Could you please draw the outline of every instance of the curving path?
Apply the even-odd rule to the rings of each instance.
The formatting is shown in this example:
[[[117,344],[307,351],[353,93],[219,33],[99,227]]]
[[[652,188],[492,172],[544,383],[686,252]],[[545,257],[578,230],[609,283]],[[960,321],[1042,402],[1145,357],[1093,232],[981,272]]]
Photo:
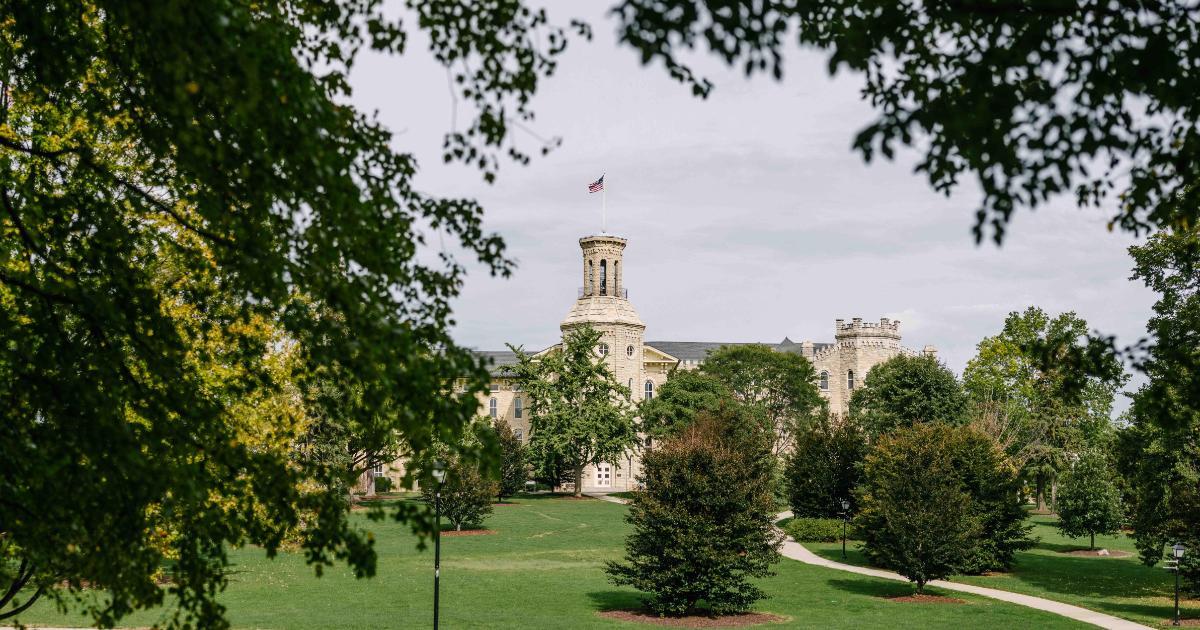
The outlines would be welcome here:
[[[937,588],[977,595],[1045,611],[1103,628],[1115,630],[1151,630],[1150,627],[1103,613],[1064,603],[1033,596],[979,586],[938,580],[927,583]],[[785,557],[812,565],[879,578],[908,582],[907,578],[890,571],[845,564],[822,558],[788,536],[780,552]],[[601,500],[625,504],[626,500],[604,494],[587,494]],[[788,511],[776,515],[776,522],[793,515]]]
[[[973,594],[1045,611],[1108,629],[1119,630],[1150,630],[1149,627],[1121,618],[1084,608],[1038,597],[1001,590],[940,580],[927,583],[937,588]],[[783,556],[809,564],[880,578],[909,582],[907,578],[890,571],[845,564],[822,558],[788,536],[781,550]],[[776,521],[791,517],[793,513],[789,511],[776,515]]]

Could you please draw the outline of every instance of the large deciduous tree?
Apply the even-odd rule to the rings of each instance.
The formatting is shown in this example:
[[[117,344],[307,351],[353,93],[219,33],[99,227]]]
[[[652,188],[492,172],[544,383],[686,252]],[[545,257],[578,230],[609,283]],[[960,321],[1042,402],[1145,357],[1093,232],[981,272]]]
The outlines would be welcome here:
[[[700,369],[722,382],[732,395],[733,400],[744,408],[747,414],[760,419],[773,437],[772,451],[778,456],[790,450],[799,431],[811,425],[824,413],[826,403],[817,386],[815,370],[810,362],[798,354],[775,351],[767,346],[759,344],[726,345],[708,354]]]
[[[692,49],[700,47],[751,75],[764,72],[782,78],[787,40],[828,52],[829,72],[845,68],[865,78],[864,95],[879,115],[857,134],[853,147],[869,161],[878,153],[890,158],[900,145],[914,147],[924,155],[916,167],[936,190],[948,193],[969,176],[984,194],[974,216],[977,240],[990,233],[999,243],[1015,210],[1035,207],[1058,195],[1073,194],[1079,206],[1094,206],[1111,199],[1116,202],[1111,224],[1136,233],[1154,227],[1196,225],[1200,220],[1200,100],[1200,74],[1178,70],[1200,65],[1200,6],[1190,0],[1121,4],[1103,0],[1027,2],[988,0],[967,3],[908,0],[864,4],[855,0],[795,1],[621,0],[616,7],[620,39],[640,52],[644,63],[661,60],[671,75],[705,96],[714,86],[686,65]]]
[[[842,511],[841,500],[851,502],[850,513],[855,512],[854,490],[860,482],[862,461],[868,449],[866,437],[857,424],[834,418],[825,418],[810,429],[802,432],[797,438],[794,450],[788,454],[784,473],[789,503],[795,517],[826,518],[839,517]]]
[[[1071,311],[1052,317],[1036,306],[1023,311],[1009,313],[1000,334],[983,339],[977,346],[977,355],[969,361],[964,372],[963,382],[972,404],[977,426],[992,433],[1014,460],[1024,462],[1024,474],[1034,478],[1039,506],[1044,506],[1046,491],[1058,472],[1066,466],[1067,456],[1100,446],[1112,430],[1110,416],[1115,393],[1126,380],[1116,357],[1104,357],[1102,371],[1090,375],[1082,373],[1071,363],[1048,360],[1048,356],[1061,356],[1071,351],[1088,333],[1087,322]]]
[[[565,333],[561,345],[537,356],[532,356],[515,347],[518,362],[513,369],[517,380],[528,394],[530,423],[529,455],[542,476],[555,476],[560,465],[572,471],[576,497],[582,495],[583,467],[613,460],[637,443],[629,389],[618,382],[597,350],[601,334],[587,326]]]
[[[721,380],[710,374],[696,370],[677,370],[672,371],[666,383],[660,386],[652,399],[644,400],[639,404],[640,430],[649,437],[659,439],[675,434],[690,424],[699,412],[716,412],[721,406],[732,402],[732,393]]]
[[[1162,559],[1164,546],[1183,541],[1190,549],[1200,548],[1200,444],[1200,232],[1193,228],[1156,234],[1143,245],[1129,248],[1134,261],[1134,278],[1139,279],[1159,295],[1147,331],[1156,339],[1141,367],[1150,379],[1135,395],[1129,416],[1132,424],[1119,433],[1118,468],[1130,484],[1134,533],[1143,562],[1151,565]],[[1180,567],[1192,591],[1200,593],[1200,564],[1189,551]]]
[[[878,436],[898,428],[920,423],[934,422],[948,424],[962,424],[966,422],[966,398],[955,375],[934,357],[926,355],[918,356],[898,355],[871,368],[862,387],[853,392],[850,402],[850,412],[855,421],[861,424],[871,436]]]
[[[412,187],[417,163],[379,122],[347,105],[349,69],[362,49],[401,55],[413,27],[428,34],[429,52],[448,69],[456,95],[475,110],[467,125],[446,135],[445,157],[479,167],[491,181],[505,153],[522,162],[529,159],[508,131],[531,117],[528,101],[565,46],[565,33],[517,1],[408,3],[418,18],[401,24],[375,0],[338,3],[296,0],[278,3],[13,0],[0,10],[0,339],[0,540],[37,584],[86,583],[105,592],[92,620],[107,625],[135,608],[158,605],[166,594],[152,580],[167,555],[150,535],[162,523],[177,531],[171,571],[180,612],[166,623],[225,626],[216,596],[225,582],[226,546],[257,543],[272,554],[303,511],[316,511],[301,547],[316,567],[346,559],[360,577],[374,572],[374,554],[366,534],[348,526],[344,497],[324,459],[247,440],[239,419],[244,407],[284,390],[266,360],[278,344],[291,344],[296,391],[364,454],[395,438],[419,454],[439,439],[451,444],[477,411],[474,397],[440,393],[456,377],[482,392],[488,377],[477,359],[449,337],[450,306],[466,269],[454,254],[424,255],[427,236],[443,237],[494,275],[511,272],[500,238],[483,231],[480,207],[471,200],[434,197]],[[401,503],[395,515],[428,529],[424,509]],[[331,383],[351,396],[306,398],[315,382]],[[259,321],[277,326],[278,337],[257,334]]]

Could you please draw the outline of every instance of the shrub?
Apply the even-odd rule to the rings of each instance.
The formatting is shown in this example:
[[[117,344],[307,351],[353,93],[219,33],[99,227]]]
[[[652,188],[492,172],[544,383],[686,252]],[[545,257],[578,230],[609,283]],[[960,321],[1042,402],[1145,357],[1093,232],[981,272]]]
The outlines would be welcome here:
[[[971,511],[971,500],[954,469],[954,460],[946,447],[949,440],[944,427],[916,427],[883,437],[864,462],[864,482],[859,491],[859,511],[855,520],[864,540],[863,551],[873,563],[893,569],[915,583],[920,594],[928,581],[947,577],[961,571],[973,553],[981,526]]]
[[[732,420],[733,414],[699,414],[693,423],[644,456],[641,482],[645,489],[633,494],[627,520],[634,528],[627,540],[624,563],[608,562],[606,571],[615,585],[630,585],[651,595],[648,608],[661,615],[691,614],[702,599],[713,616],[745,610],[765,595],[750,579],[771,576],[770,565],[778,560],[782,537],[772,525],[773,507],[770,442],[759,428]]]
[[[500,448],[501,459],[500,466],[500,477],[498,487],[498,497],[501,501],[504,497],[512,496],[525,490],[525,483],[529,476],[529,467],[527,463],[526,448],[518,438],[506,420],[498,418],[494,423],[493,428],[496,433]]]
[[[446,478],[440,492],[441,512],[456,530],[461,530],[465,525],[468,529],[479,528],[486,517],[493,512],[492,498],[498,495],[498,483],[482,476],[476,467],[459,456],[449,457],[446,463]],[[432,506],[435,500],[436,485],[431,482],[422,486],[422,498]]]
[[[854,522],[864,541],[864,551],[875,563],[895,569],[922,585],[921,579],[934,579],[955,573],[973,573],[1008,568],[1016,551],[1033,545],[1018,494],[1020,487],[1016,472],[992,438],[972,428],[937,425],[918,425],[883,437],[864,461],[864,480],[859,492],[860,511]]]
[[[798,435],[794,452],[788,457],[785,470],[789,503],[795,517],[828,518],[840,518],[842,499],[851,502],[851,514],[855,510],[853,492],[861,476],[859,468],[867,449],[863,433],[854,425],[848,422],[837,423],[827,420]]]
[[[842,519],[822,518],[794,518],[784,524],[783,528],[786,533],[798,542],[837,542],[842,539],[843,531],[843,523]],[[848,538],[854,538],[856,534],[854,528],[849,528],[846,534]]]
[[[1090,536],[1090,549],[1095,547],[1094,539],[1096,534],[1113,534],[1118,531],[1122,518],[1122,506],[1120,494],[1103,454],[1095,451],[1086,451],[1067,473],[1061,477],[1057,495],[1059,519],[1057,526],[1064,535],[1071,537]]]
[[[383,493],[391,491],[393,487],[392,481],[389,477],[383,476],[379,476],[374,479],[375,492],[379,493]]]

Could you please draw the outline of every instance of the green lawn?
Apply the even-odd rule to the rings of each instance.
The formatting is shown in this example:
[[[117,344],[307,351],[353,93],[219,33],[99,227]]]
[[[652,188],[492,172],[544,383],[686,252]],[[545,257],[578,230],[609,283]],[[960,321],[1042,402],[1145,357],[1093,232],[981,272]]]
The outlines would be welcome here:
[[[1063,537],[1052,524],[1058,517],[1036,515],[1030,517],[1034,527],[1033,534],[1041,539],[1035,548],[1018,554],[1011,572],[996,575],[955,577],[953,581],[985,586],[1047,598],[1118,616],[1148,625],[1158,625],[1173,615],[1173,575],[1160,567],[1148,568],[1138,560],[1132,539],[1124,535],[1096,537],[1096,547],[1130,552],[1135,555],[1124,558],[1071,556],[1061,552],[1088,547],[1088,538],[1072,539]],[[808,547],[823,557],[841,561],[841,543],[805,543]],[[1181,617],[1200,617],[1200,602],[1183,600],[1181,604]],[[865,565],[866,560],[851,541],[847,563]]]
[[[497,535],[443,538],[442,617],[445,628],[634,628],[647,626],[612,621],[596,616],[598,610],[638,606],[638,593],[609,585],[602,570],[603,561],[620,558],[627,527],[623,520],[626,507],[596,500],[573,500],[541,496],[517,498],[516,505],[498,507],[488,523]],[[379,574],[372,580],[357,580],[340,567],[317,579],[299,556],[285,553],[270,561],[253,548],[233,552],[236,573],[222,599],[236,628],[421,628],[430,626],[432,590],[432,550],[416,551],[413,538],[405,528],[390,522],[377,523],[361,518],[361,524],[374,532],[380,557]],[[964,595],[965,605],[895,603],[880,597],[911,593],[905,584],[853,575],[782,559],[776,575],[762,583],[771,596],[756,609],[789,617],[790,622],[769,626],[781,628],[1010,627],[1066,628],[1083,626],[1060,617],[1009,604]],[[79,615],[61,616],[47,603],[41,603],[21,619],[24,623],[82,625]],[[126,619],[128,625],[149,626],[163,615],[150,610]]]

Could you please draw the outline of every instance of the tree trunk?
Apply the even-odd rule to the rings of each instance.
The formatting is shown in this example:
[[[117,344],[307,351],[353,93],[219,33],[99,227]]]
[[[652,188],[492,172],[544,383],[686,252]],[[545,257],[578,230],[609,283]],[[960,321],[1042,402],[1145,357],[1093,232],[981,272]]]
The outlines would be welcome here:
[[[1091,539],[1090,544],[1090,549],[1094,550],[1095,546],[1094,541],[1094,536],[1095,536],[1094,532],[1090,532]]]
[[[582,492],[583,466],[579,465],[575,467],[575,480],[574,497],[582,497]]]
[[[1057,512],[1057,501],[1056,497],[1057,483],[1057,478],[1051,480],[1050,489],[1050,503],[1051,509]]]
[[[923,589],[926,582],[918,580],[916,583],[916,595],[920,595],[923,594]]]
[[[1038,511],[1045,511],[1044,495],[1045,496],[1044,490],[1045,482],[1043,473],[1039,472],[1036,478],[1036,502]]]

